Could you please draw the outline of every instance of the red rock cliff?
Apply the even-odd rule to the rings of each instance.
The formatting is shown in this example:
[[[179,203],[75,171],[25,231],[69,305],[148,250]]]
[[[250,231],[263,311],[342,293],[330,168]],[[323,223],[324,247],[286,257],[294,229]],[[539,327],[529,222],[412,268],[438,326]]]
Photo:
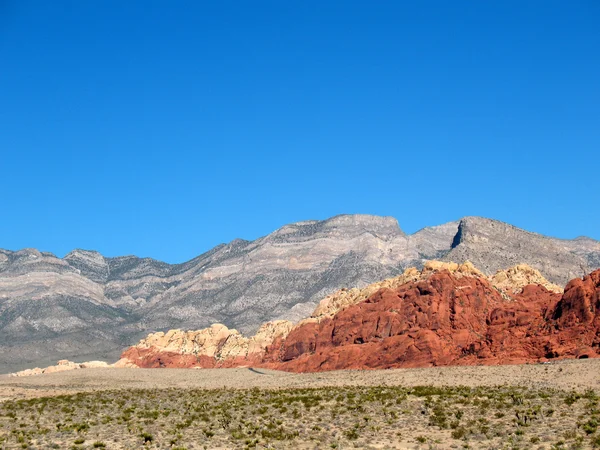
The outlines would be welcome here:
[[[268,324],[253,338],[244,338],[234,330],[214,329],[215,340],[202,341],[202,345],[192,345],[189,337],[175,336],[176,346],[155,345],[150,337],[125,352],[119,364],[142,367],[229,367],[242,366],[265,367],[296,372],[360,368],[420,367],[463,364],[493,364],[534,362],[548,358],[597,357],[600,351],[600,320],[597,312],[600,305],[600,270],[568,284],[563,294],[551,291],[540,284],[530,285],[511,291],[504,291],[492,284],[493,280],[463,266],[463,270],[440,267],[436,270],[413,273],[397,282],[385,282],[382,288],[373,292],[372,286],[366,299],[357,294],[329,314],[320,314],[293,327],[288,323]]]

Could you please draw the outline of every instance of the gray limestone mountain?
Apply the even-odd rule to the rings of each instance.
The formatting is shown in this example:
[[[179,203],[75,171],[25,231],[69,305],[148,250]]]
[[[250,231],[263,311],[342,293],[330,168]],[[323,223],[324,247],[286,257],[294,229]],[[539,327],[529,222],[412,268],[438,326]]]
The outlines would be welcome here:
[[[503,222],[477,217],[468,217],[461,220],[450,251],[443,256],[445,261],[460,261],[469,260],[478,268],[488,274],[522,263],[525,263],[538,270],[549,280],[559,285],[563,286],[570,280],[588,273],[600,266],[600,242],[584,237],[571,240],[556,239],[525,231]]]
[[[255,241],[233,240],[182,264],[169,264],[152,259],[131,256],[108,258],[95,251],[75,250],[62,258],[32,249],[16,251],[0,250],[0,373],[37,365],[48,365],[59,359],[117,359],[121,350],[150,332],[175,328],[200,329],[218,321],[246,333],[252,333],[264,322],[275,319],[299,320],[309,315],[321,299],[342,287],[359,287],[400,274],[409,266],[421,267],[426,260],[469,261],[488,274],[523,262],[539,270],[551,281],[561,285],[600,266],[600,242],[587,238],[561,240],[530,233],[497,221],[471,217],[442,225],[426,228],[410,235],[404,233],[394,218],[359,215],[342,215],[323,221],[308,221],[287,225]]]

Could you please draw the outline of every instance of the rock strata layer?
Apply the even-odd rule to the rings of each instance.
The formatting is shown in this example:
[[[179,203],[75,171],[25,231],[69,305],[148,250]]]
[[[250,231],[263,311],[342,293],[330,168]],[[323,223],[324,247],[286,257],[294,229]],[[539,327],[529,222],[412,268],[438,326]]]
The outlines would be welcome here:
[[[488,277],[469,263],[462,264],[430,262],[421,270],[409,269],[400,276],[359,289],[343,290],[324,299],[309,318],[293,326],[288,322],[264,325],[269,332],[246,338],[222,325],[217,325],[195,332],[172,331],[166,334],[152,335],[125,351],[117,365],[135,367],[262,367],[297,372],[350,369],[441,366],[446,365],[501,364],[533,362],[556,358],[576,358],[597,357],[600,352],[600,270],[568,283],[564,292],[544,279],[538,272],[525,265],[520,265]],[[262,342],[252,347],[249,342]]]

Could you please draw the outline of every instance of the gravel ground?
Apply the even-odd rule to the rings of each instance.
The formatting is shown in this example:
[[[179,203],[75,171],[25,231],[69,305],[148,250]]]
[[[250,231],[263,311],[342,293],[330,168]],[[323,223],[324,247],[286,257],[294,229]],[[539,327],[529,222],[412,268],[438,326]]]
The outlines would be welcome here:
[[[417,386],[422,385],[445,386],[467,386],[471,387],[507,385],[568,390],[600,389],[600,359],[558,361],[551,364],[536,364],[501,366],[465,366],[413,369],[339,371],[303,374],[297,374],[253,368],[220,369],[82,369],[66,372],[26,377],[16,377],[0,376],[0,400],[116,389],[149,389],[172,388],[214,389],[218,388],[243,389],[257,387],[263,389],[280,389],[337,386]]]

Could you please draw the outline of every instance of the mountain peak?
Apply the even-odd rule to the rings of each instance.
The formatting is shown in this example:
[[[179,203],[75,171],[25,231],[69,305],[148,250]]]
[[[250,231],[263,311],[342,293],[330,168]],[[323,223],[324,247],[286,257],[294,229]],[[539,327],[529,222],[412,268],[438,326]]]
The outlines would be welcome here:
[[[552,282],[562,284],[573,278],[581,276],[592,268],[583,254],[591,256],[592,246],[579,241],[558,239],[527,231],[497,220],[480,217],[469,216],[462,218],[459,222],[457,232],[453,239],[450,251],[444,256],[444,260],[463,261],[468,259],[487,274],[512,266],[525,263],[539,271]],[[577,251],[580,246],[583,250]]]
[[[281,241],[303,239],[311,239],[321,237],[353,238],[364,233],[370,233],[375,235],[380,238],[386,239],[406,235],[400,228],[396,219],[392,217],[377,216],[358,214],[352,215],[348,214],[346,215],[340,215],[321,221],[312,220],[293,223],[282,227],[266,237],[271,240]]]
[[[65,255],[63,259],[72,259],[81,257],[94,258],[94,259],[99,258],[103,258],[103,257],[100,252],[99,252],[95,250],[88,250],[79,248],[75,248],[77,249],[74,249],[66,255]]]
[[[386,234],[393,234],[406,235],[401,229],[398,222],[394,217],[388,216],[380,216],[361,214],[346,214],[344,215],[339,215],[322,221],[324,228],[361,228],[368,231],[379,232]]]
[[[107,261],[99,252],[91,250],[74,249],[63,258],[68,264],[78,270],[80,274],[96,282],[104,282],[107,280],[109,272]]]

